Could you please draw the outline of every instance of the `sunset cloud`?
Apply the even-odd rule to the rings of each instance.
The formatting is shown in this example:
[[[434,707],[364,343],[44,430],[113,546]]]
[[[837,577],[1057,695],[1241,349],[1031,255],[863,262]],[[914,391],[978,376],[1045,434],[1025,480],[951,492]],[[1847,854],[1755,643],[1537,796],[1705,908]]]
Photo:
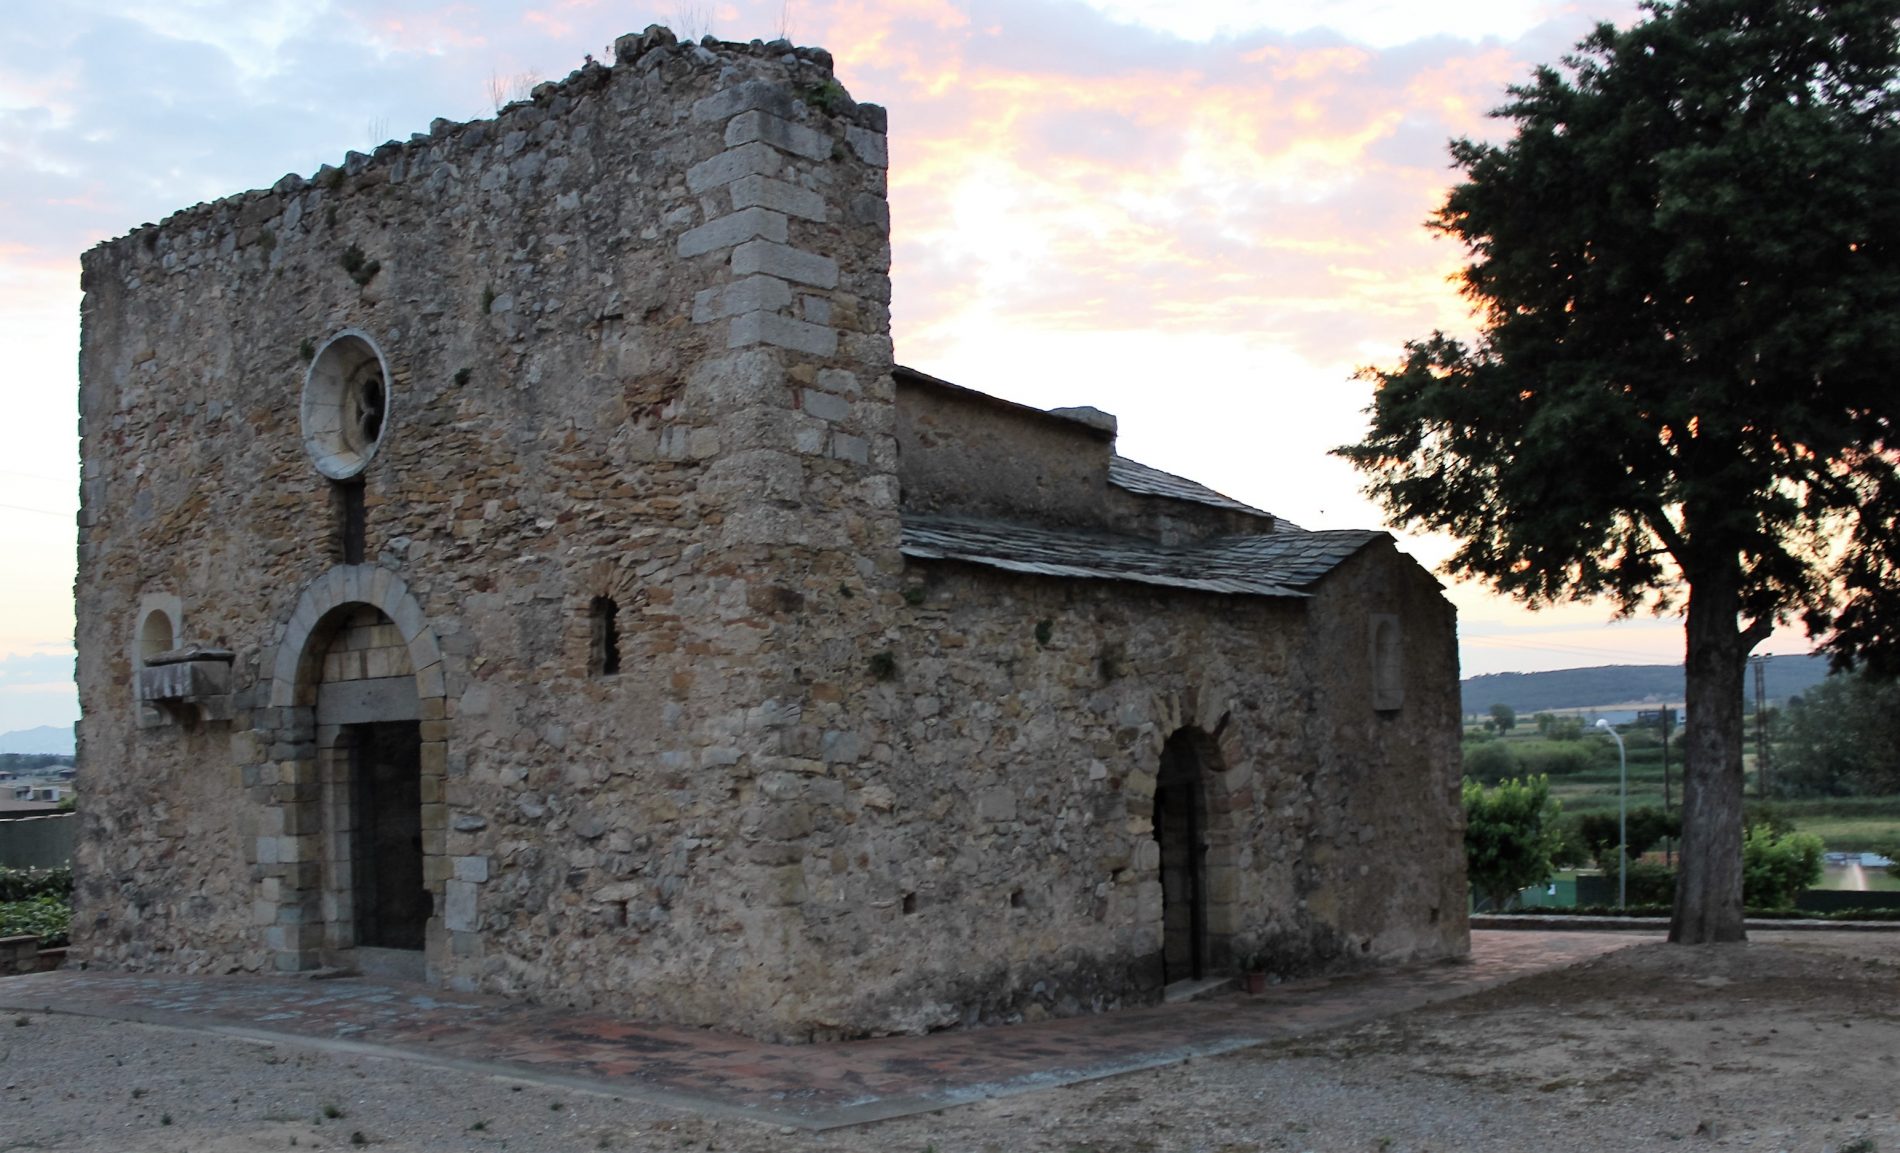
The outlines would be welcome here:
[[[850,91],[891,110],[894,336],[900,361],[1032,404],[1093,403],[1121,415],[1124,451],[1315,527],[1378,523],[1349,468],[1325,451],[1360,434],[1369,393],[1352,370],[1397,356],[1404,339],[1469,326],[1468,308],[1449,281],[1462,253],[1420,227],[1446,193],[1448,139],[1500,131],[1486,115],[1536,62],[1557,59],[1597,18],[1628,19],[1631,0],[1608,0],[1592,10],[1552,0],[1475,0],[1452,11],[1389,0],[1322,0],[1292,7],[1234,0],[668,0],[640,7],[589,0],[70,0],[11,11],[0,57],[0,335],[11,343],[19,413],[2,435],[12,465],[72,493],[78,253],[97,242],[196,202],[275,182],[450,118],[492,115],[496,80],[558,78],[650,21],[741,40],[779,34],[830,48]],[[0,655],[70,638],[71,517],[0,509],[0,530],[49,560],[5,575],[22,593],[0,611]],[[1466,663],[1477,670],[1530,665],[1500,641],[1488,655],[1478,637],[1535,638],[1545,620],[1458,589],[1473,636]],[[1540,661],[1579,664],[1555,647]]]

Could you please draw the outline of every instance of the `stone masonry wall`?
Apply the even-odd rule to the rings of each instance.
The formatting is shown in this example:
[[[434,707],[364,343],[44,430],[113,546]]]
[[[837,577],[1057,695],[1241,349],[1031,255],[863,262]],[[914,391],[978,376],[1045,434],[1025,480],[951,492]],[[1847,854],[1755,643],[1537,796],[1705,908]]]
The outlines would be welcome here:
[[[420,760],[429,980],[791,1040],[908,1030],[1149,1000],[1158,993],[1161,929],[1152,797],[1162,744],[1185,728],[1207,767],[1211,890],[1221,956],[1290,972],[1462,949],[1451,611],[1418,566],[1377,545],[1342,565],[1309,601],[1226,598],[902,562],[882,111],[842,92],[822,51],[778,45],[681,44],[653,29],[487,122],[447,124],[334,169],[193,209],[95,249],[85,257],[79,627],[81,834],[72,957],[89,965],[196,971],[303,969],[353,958],[339,724],[318,722],[323,686],[370,674],[366,652],[406,647]],[[390,372],[383,438],[362,473],[363,563],[346,563],[345,502],[305,452],[298,405],[311,356],[346,332],[373,345]],[[139,725],[131,687],[141,604],[173,609],[176,641],[233,650],[231,718]],[[1375,613],[1403,624],[1402,708],[1374,708],[1368,630]],[[595,658],[598,605],[611,602],[620,662],[609,675]]]
[[[615,1003],[672,1017],[768,1030],[785,964],[761,889],[777,877],[745,856],[731,815],[749,805],[797,713],[792,668],[812,643],[793,616],[809,597],[872,603],[897,575],[882,110],[852,103],[819,50],[684,44],[653,30],[619,42],[616,67],[590,66],[485,123],[449,124],[304,179],[195,208],[87,254],[82,363],[83,498],[79,614],[83,843],[74,952],[95,964],[192,969],[303,967],[340,943],[325,936],[323,811],[307,649],[331,627],[317,606],[385,598],[415,657],[426,772],[445,781],[439,817],[424,816],[436,910],[429,955],[432,976],[458,985],[591,998],[584,974],[617,973]],[[366,333],[390,364],[387,433],[363,476],[368,565],[342,565],[337,493],[302,449],[297,396],[313,349],[343,330]],[[134,728],[127,639],[141,596],[179,595],[178,641],[234,648],[237,714],[230,724]],[[588,607],[602,595],[618,604],[624,673],[590,678]],[[854,645],[849,627],[826,627],[825,643]]]

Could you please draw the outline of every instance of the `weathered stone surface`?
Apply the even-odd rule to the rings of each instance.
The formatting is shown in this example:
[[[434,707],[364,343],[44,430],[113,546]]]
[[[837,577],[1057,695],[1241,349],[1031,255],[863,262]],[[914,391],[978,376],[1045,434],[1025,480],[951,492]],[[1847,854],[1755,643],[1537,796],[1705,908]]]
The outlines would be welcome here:
[[[734,251],[732,265],[734,274],[740,276],[764,274],[824,289],[837,287],[839,274],[837,262],[828,256],[804,251],[765,238],[740,244]]]
[[[779,152],[764,143],[752,143],[724,151],[690,167],[686,174],[687,186],[693,193],[703,193],[731,183],[750,175],[771,176],[781,171],[784,162]]]
[[[1160,543],[1275,531],[1266,513],[1199,502],[1191,484],[1116,485],[1111,431],[931,383],[898,385],[889,342],[889,239],[877,106],[790,101],[827,80],[816,54],[688,43],[655,29],[616,41],[616,67],[587,70],[486,122],[450,124],[271,193],[198,206],[85,255],[79,637],[81,793],[73,958],[99,967],[262,972],[345,962],[382,932],[362,898],[358,835],[380,812],[354,792],[393,764],[417,783],[400,805],[427,909],[410,916],[433,982],[794,1040],[1108,1009],[1157,997],[1182,906],[1156,828],[1190,751],[1204,801],[1209,963],[1294,973],[1457,952],[1464,942],[1453,619],[1430,576],[1377,539],[1284,598],[1227,596],[905,556],[904,520],[929,514],[1120,532]],[[296,403],[312,350],[343,330],[363,332],[388,361],[383,408],[335,416],[384,421],[376,454],[348,486],[323,477],[305,452]],[[186,719],[136,709],[142,621],[162,604],[182,644],[230,648],[230,716]]]
[[[764,111],[749,111],[734,117],[726,127],[724,139],[728,147],[736,147],[755,142],[761,142],[809,160],[821,161],[831,159],[835,144],[830,136]]]
[[[746,208],[718,218],[682,234],[676,247],[680,257],[692,257],[723,248],[733,247],[754,238],[783,243],[787,237],[787,219],[784,214],[761,208]]]
[[[838,349],[837,333],[833,329],[766,312],[752,312],[735,317],[732,323],[729,347],[742,348],[757,344],[766,344],[823,357],[832,356]]]
[[[761,207],[823,224],[828,219],[828,210],[824,200],[818,193],[758,174],[739,177],[730,186],[734,208]]]

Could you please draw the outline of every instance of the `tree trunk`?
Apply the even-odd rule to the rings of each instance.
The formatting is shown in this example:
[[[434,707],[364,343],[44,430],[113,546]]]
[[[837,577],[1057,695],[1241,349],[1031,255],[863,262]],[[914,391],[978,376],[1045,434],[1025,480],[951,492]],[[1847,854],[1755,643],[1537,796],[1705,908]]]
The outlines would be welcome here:
[[[1742,890],[1743,800],[1743,690],[1748,653],[1754,643],[1744,635],[1739,622],[1739,573],[1725,573],[1690,584],[1686,626],[1684,767],[1680,861],[1669,941],[1683,945],[1744,941]]]

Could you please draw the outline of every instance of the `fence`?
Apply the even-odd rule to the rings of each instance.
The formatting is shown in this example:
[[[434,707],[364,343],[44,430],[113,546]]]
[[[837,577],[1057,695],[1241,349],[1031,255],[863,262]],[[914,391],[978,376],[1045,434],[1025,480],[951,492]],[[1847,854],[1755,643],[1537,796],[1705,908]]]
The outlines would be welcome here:
[[[69,866],[72,861],[77,816],[71,812],[0,821],[0,866],[15,868],[55,868]]]

